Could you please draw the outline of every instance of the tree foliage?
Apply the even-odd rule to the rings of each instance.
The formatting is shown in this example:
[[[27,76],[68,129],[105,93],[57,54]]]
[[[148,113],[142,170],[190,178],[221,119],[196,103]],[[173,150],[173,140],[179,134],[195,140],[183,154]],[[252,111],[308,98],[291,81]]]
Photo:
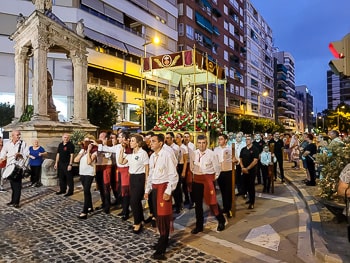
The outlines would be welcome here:
[[[116,122],[119,106],[117,96],[111,92],[107,91],[101,87],[96,87],[88,90],[88,112],[87,114],[90,121],[93,125],[99,126],[100,129],[104,129],[109,130]]]
[[[1,128],[11,123],[11,122],[14,117],[14,113],[15,109],[14,105],[10,105],[7,101],[7,103],[0,103],[0,128]]]

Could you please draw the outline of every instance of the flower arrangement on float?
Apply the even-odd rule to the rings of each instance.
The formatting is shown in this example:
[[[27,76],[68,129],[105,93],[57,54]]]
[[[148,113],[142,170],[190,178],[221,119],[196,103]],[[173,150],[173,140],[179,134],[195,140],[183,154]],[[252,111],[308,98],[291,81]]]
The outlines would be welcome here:
[[[192,131],[205,132],[209,131],[212,133],[221,133],[224,129],[223,122],[218,113],[214,112],[210,112],[202,111],[196,114],[195,123],[192,114],[187,114],[179,110],[179,111],[170,112],[166,112],[163,116],[160,117],[156,126],[152,129],[155,131]]]

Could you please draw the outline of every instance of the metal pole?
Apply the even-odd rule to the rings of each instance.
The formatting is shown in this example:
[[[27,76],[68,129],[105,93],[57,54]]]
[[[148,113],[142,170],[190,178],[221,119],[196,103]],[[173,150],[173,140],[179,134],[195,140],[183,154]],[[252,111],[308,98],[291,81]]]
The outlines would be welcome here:
[[[143,130],[146,131],[146,126],[147,128],[146,123],[146,97],[147,81],[145,76],[144,78],[144,88],[142,96],[143,104]],[[146,49],[147,43],[145,43],[144,46],[144,57],[145,59],[147,55],[146,53]]]

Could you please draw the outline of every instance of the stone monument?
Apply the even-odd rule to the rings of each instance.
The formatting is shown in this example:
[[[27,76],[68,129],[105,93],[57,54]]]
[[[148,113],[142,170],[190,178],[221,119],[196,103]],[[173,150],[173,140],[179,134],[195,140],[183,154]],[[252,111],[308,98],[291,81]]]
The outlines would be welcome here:
[[[30,142],[34,138],[38,138],[46,150],[54,152],[61,139],[62,133],[72,133],[73,130],[83,130],[93,134],[96,130],[96,126],[92,125],[87,118],[87,48],[92,47],[92,43],[84,39],[82,21],[80,21],[79,29],[73,31],[52,12],[52,0],[31,0],[35,7],[35,11],[26,18],[21,13],[17,19],[16,30],[9,38],[14,41],[15,57],[15,115],[12,123],[3,128],[6,131],[11,131],[15,129],[21,130],[22,138]],[[74,91],[74,103],[73,116],[71,122],[58,122],[56,107],[53,102],[52,95],[53,80],[51,74],[47,70],[47,57],[49,52],[64,53],[71,59],[73,67]],[[33,116],[30,121],[24,122],[19,122],[20,118],[23,114],[28,103],[29,83],[29,60],[32,58],[34,65],[32,71],[33,78],[32,83],[32,92]],[[44,168],[52,172],[49,167]]]

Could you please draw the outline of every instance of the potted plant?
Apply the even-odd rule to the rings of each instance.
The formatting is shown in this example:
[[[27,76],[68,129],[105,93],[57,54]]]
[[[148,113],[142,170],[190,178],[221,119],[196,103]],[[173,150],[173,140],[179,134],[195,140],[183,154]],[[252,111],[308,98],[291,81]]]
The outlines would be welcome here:
[[[338,222],[345,220],[345,215],[344,217],[343,211],[345,207],[344,199],[337,194],[337,188],[339,180],[339,176],[344,167],[350,162],[350,144],[346,142],[345,144],[330,144],[326,151],[322,153],[318,153],[316,156],[316,162],[320,165],[322,165],[321,175],[319,183],[319,186],[321,190],[321,195],[320,193],[321,201],[327,208],[331,212],[335,215]]]

